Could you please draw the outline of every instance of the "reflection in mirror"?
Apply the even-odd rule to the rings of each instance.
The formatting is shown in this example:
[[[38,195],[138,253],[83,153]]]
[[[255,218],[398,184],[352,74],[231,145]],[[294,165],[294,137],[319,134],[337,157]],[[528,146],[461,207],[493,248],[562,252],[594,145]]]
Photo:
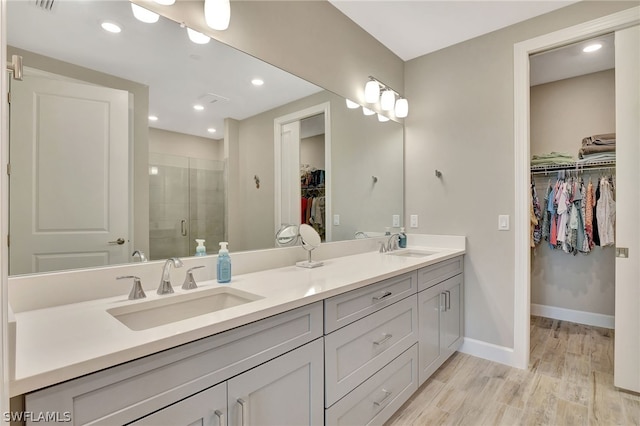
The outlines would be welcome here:
[[[291,223],[312,223],[326,241],[352,239],[357,231],[376,231],[388,226],[393,214],[402,214],[402,126],[394,122],[380,123],[346,107],[344,99],[216,41],[203,45],[192,44],[178,23],[162,18],[153,25],[134,20],[129,1],[57,1],[51,11],[40,10],[33,2],[7,1],[8,54],[22,54],[27,72],[24,82],[11,81],[10,159],[13,171],[10,177],[10,275],[100,266],[134,261],[133,250],[144,251],[151,260],[195,254],[195,238],[207,240],[206,247],[215,249],[219,241],[228,240],[235,251],[275,247],[273,232],[276,221],[274,120],[319,105],[328,105],[324,129],[329,129],[331,142],[324,146],[326,164],[317,165],[305,157],[307,141],[317,154],[321,132],[300,138],[300,154],[295,171],[297,178],[297,221]],[[302,215],[303,173],[327,169],[326,217],[319,208],[312,222]],[[118,22],[123,27],[121,34],[107,34],[98,25],[102,19]],[[265,82],[259,87],[249,83],[258,76]],[[379,182],[371,184],[370,175],[380,176]],[[321,196],[317,183],[311,195]],[[301,119],[300,129],[310,124]]]

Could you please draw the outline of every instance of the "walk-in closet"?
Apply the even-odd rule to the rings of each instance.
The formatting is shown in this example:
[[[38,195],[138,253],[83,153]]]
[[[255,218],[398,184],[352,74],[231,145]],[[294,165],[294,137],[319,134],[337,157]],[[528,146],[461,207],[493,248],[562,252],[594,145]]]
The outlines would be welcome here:
[[[615,257],[616,143],[614,34],[609,34],[531,56],[530,123],[531,186],[531,313],[538,316],[613,329],[615,310]]]

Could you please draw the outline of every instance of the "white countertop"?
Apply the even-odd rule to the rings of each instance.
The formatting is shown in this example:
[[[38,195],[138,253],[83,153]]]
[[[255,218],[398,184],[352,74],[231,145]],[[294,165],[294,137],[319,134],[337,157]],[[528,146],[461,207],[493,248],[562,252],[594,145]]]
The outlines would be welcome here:
[[[189,342],[327,298],[394,276],[463,254],[465,249],[435,249],[439,253],[424,257],[407,257],[371,252],[324,260],[324,267],[308,269],[291,266],[234,276],[230,284],[219,284],[214,281],[201,282],[197,290],[182,290],[179,284],[174,283],[175,294],[191,293],[219,286],[227,286],[261,296],[260,300],[141,331],[133,331],[108,313],[106,309],[169,297],[173,295],[158,296],[153,292],[147,292],[147,298],[129,302],[127,293],[120,296],[16,313],[15,379],[10,382],[10,396],[22,394]],[[416,249],[435,250],[431,247],[412,247]]]

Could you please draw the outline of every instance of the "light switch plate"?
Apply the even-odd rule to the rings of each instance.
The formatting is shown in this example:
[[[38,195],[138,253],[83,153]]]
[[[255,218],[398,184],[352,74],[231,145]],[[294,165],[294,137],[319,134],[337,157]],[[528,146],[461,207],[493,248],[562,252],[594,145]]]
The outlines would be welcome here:
[[[339,214],[334,214],[333,217],[333,225],[335,226],[339,226],[340,224],[340,218]]]
[[[498,218],[498,230],[508,230],[510,229],[509,222],[509,215],[499,215]]]
[[[410,227],[413,228],[417,228],[418,226],[418,215],[411,215],[410,218]]]
[[[399,227],[400,225],[400,215],[392,215],[392,226],[395,227]]]

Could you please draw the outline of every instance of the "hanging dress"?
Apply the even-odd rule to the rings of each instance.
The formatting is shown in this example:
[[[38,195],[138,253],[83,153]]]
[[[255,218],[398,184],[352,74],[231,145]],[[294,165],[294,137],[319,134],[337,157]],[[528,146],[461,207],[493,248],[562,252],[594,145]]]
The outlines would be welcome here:
[[[614,228],[615,220],[615,202],[613,198],[613,193],[611,185],[606,178],[602,178],[600,182],[601,192],[596,211],[598,222],[600,240],[600,244],[602,247],[612,245],[614,244],[615,236]]]

